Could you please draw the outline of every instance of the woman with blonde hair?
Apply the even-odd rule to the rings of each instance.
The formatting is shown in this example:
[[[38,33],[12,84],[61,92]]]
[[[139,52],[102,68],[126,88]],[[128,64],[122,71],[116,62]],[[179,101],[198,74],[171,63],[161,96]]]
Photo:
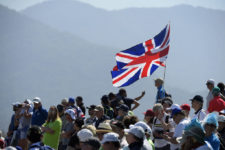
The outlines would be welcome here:
[[[49,108],[47,121],[43,124],[42,129],[44,133],[43,138],[43,142],[44,144],[49,146],[57,150],[58,148],[59,140],[61,131],[62,123],[60,118],[59,115],[57,108],[54,106],[52,106]]]

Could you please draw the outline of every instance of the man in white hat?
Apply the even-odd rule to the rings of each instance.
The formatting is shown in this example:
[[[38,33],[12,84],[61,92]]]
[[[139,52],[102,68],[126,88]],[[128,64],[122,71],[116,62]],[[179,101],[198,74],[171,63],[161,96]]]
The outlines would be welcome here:
[[[46,119],[47,121],[48,114],[47,110],[42,107],[41,100],[39,97],[35,97],[33,100],[33,103],[34,105],[32,118],[31,125],[35,125],[40,126],[45,123]]]
[[[75,118],[76,120],[75,113],[74,109],[67,109],[65,112],[65,114],[67,122],[63,128],[62,129],[61,138],[62,136],[62,147],[60,148],[65,149],[66,149],[69,142],[69,140],[71,136],[74,131],[74,123],[73,125]]]
[[[208,109],[210,100],[212,100],[214,97],[212,93],[212,91],[214,87],[215,83],[214,79],[209,79],[208,81],[207,79],[206,85],[208,90],[209,90],[208,94],[206,98],[206,111]]]

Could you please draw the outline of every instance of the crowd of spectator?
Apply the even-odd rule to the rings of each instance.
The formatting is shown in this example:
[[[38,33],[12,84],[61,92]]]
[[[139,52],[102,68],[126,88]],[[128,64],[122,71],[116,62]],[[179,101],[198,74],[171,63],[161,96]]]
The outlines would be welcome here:
[[[3,137],[0,131],[0,148],[9,150],[13,149],[22,150],[39,150],[43,149],[76,150],[181,150],[225,150],[225,95],[224,84],[221,82],[216,85],[214,79],[209,79],[206,83],[209,92],[205,99],[200,95],[196,95],[189,99],[186,104],[179,105],[174,102],[171,94],[168,94],[164,88],[162,78],[157,78],[155,84],[157,90],[154,107],[150,106],[143,114],[144,121],[135,115],[133,111],[139,107],[140,101],[145,95],[144,90],[137,98],[128,98],[126,90],[122,88],[116,93],[110,93],[101,97],[99,105],[92,104],[92,105],[85,107],[83,98],[80,95],[75,98],[71,97],[62,99],[61,103],[57,105],[53,105],[47,110],[43,107],[41,98],[36,97],[31,100],[27,99],[22,102],[13,103],[13,112],[6,137]],[[195,112],[191,117],[190,113],[191,109]],[[204,103],[206,104],[206,109],[202,108]]]

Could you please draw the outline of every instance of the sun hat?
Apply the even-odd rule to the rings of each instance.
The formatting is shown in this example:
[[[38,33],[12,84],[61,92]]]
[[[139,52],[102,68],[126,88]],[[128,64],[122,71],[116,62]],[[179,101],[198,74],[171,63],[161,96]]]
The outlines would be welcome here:
[[[95,107],[94,111],[104,111],[104,107],[101,105],[99,105]]]
[[[112,129],[109,123],[102,122],[104,123],[100,123],[96,131],[96,133],[105,133],[112,132]]]
[[[116,133],[111,132],[109,133],[104,134],[103,139],[101,142],[101,144],[103,144],[107,142],[120,142],[119,137],[120,136]]]
[[[79,137],[80,142],[85,142],[88,138],[93,137],[93,133],[89,130],[87,129],[83,129],[81,130],[77,133],[78,139]]]

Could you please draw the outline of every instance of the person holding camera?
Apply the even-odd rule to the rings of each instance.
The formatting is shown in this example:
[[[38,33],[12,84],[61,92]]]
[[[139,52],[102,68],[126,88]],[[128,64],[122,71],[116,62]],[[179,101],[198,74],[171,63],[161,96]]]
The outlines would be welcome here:
[[[33,107],[32,107],[33,105],[31,101],[32,100],[26,99],[22,105],[22,106],[19,113],[19,121],[18,132],[17,130],[19,137],[19,139],[18,144],[21,148],[26,150],[27,148],[27,144],[28,142],[26,138],[27,132],[31,124],[31,119],[33,112]]]
[[[188,120],[185,116],[185,112],[179,108],[176,108],[172,110],[172,112],[171,116],[176,124],[175,130],[173,136],[170,136],[166,134],[163,134],[163,138],[171,143],[170,150],[178,150],[180,147],[180,143],[179,138],[182,138],[182,134],[184,133],[184,130],[188,123],[189,123],[189,118]]]
[[[155,150],[169,150],[170,148],[170,143],[164,139],[163,138],[163,134],[168,134],[172,131],[172,127],[170,117],[168,114],[166,114],[163,108],[162,104],[158,103],[156,104],[155,104],[153,108],[153,113],[154,111],[155,116],[153,120],[152,130],[153,132],[154,142],[155,146]]]

